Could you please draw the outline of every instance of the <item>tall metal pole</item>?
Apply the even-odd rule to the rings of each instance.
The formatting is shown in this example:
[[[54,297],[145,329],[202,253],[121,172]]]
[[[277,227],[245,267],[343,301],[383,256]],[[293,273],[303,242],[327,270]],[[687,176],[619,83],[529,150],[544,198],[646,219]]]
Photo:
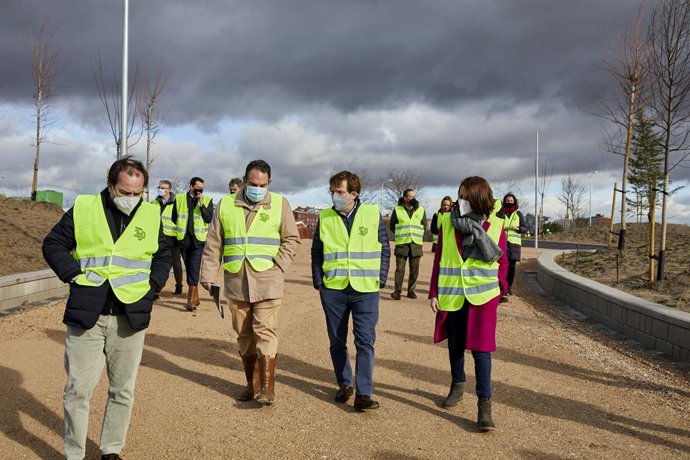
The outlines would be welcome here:
[[[536,149],[535,172],[535,241],[535,249],[538,249],[539,229],[539,223],[538,200],[538,186],[539,178],[538,173],[539,151],[539,135],[537,130],[536,135]]]
[[[121,114],[120,120],[121,124],[120,129],[121,153],[121,157],[127,156],[127,138],[128,90],[128,12],[129,0],[124,0],[123,40],[122,63],[122,91]]]
[[[590,173],[589,195],[589,227],[593,226],[592,225],[592,183],[593,175],[595,175],[599,172],[597,171],[592,172],[594,173]]]

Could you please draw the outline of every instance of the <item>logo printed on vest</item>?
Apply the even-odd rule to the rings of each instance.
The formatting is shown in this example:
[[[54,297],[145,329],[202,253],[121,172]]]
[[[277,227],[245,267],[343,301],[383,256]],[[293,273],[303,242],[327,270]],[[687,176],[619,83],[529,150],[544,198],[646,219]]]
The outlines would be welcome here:
[[[264,223],[268,221],[270,217],[268,213],[262,212],[259,215],[259,220],[260,218],[261,222],[265,222]]]
[[[359,228],[359,235],[362,236],[366,236],[368,233],[368,228],[362,226],[360,227]]]
[[[142,241],[146,236],[146,232],[140,227],[135,227],[134,236],[136,238],[140,241]]]

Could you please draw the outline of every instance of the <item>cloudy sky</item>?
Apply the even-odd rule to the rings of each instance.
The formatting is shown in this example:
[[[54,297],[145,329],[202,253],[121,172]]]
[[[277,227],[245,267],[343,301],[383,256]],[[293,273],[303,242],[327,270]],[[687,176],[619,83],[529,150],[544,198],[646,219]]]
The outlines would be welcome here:
[[[150,79],[162,69],[169,79],[169,88],[159,102],[165,120],[155,141],[152,179],[203,177],[212,196],[221,197],[230,178],[242,175],[247,161],[263,157],[273,168],[272,190],[286,194],[293,205],[325,205],[327,176],[341,164],[367,172],[377,189],[391,169],[408,169],[419,174],[429,210],[433,212],[444,194],[455,195],[460,181],[469,174],[485,176],[501,194],[512,181],[533,207],[535,132],[540,131],[540,154],[554,171],[545,212],[555,217],[563,213],[556,198],[562,174],[575,174],[588,190],[591,179],[593,213],[609,214],[613,181],[620,181],[622,160],[602,151],[604,120],[590,115],[599,101],[615,92],[611,78],[601,67],[622,24],[635,18],[637,2],[629,0],[582,0],[577,2],[550,0],[271,0],[232,1],[228,0],[130,0],[130,70],[137,64]],[[87,0],[4,0],[0,22],[0,193],[28,195],[33,161],[32,75],[27,44],[30,33],[46,20],[50,29],[58,28],[52,44],[70,61],[54,102],[57,118],[42,148],[39,188],[63,191],[69,204],[77,193],[91,193],[103,187],[106,170],[115,158],[115,150],[91,68],[100,55],[107,77],[121,70],[123,2]],[[674,222],[690,223],[690,191],[683,190],[673,197],[669,214]],[[678,186],[690,183],[690,169],[678,169],[671,177]],[[143,141],[129,149],[142,159]]]

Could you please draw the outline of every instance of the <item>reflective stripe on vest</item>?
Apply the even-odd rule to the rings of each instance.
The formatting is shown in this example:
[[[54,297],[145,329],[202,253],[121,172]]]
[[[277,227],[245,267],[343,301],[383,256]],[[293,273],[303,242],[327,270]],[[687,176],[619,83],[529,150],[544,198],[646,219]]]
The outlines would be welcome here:
[[[151,289],[149,284],[152,256],[158,249],[158,239],[161,222],[159,209],[147,202],[142,202],[127,226],[115,243],[112,238],[103,207],[101,195],[82,195],[77,197],[73,210],[76,246],[72,256],[79,264],[83,273],[77,278],[76,283],[85,286],[99,286],[108,280],[116,297],[125,304],[131,304],[141,299]]]
[[[247,227],[243,207],[235,202],[237,194],[226,195],[219,204],[220,220],[224,233],[223,260],[223,266],[226,271],[233,273],[237,273],[246,259],[254,270],[260,272],[268,270],[274,266],[274,258],[278,253],[281,245],[280,226],[282,215],[283,199],[281,195],[275,193],[271,193],[270,209],[264,208],[263,204],[259,206],[248,230]]]
[[[519,226],[519,217],[517,211],[512,213],[510,218],[506,216],[504,219],[504,225],[506,232],[507,242],[511,244],[517,245],[521,245],[521,236],[520,232],[512,229],[514,227]],[[513,222],[517,219],[517,223]]]
[[[425,230],[421,223],[425,212],[421,206],[417,208],[411,217],[403,206],[396,206],[395,210],[397,218],[397,222],[395,226],[395,244],[404,244],[412,242],[422,245]]]
[[[176,203],[172,203],[165,206],[161,214],[161,224],[163,228],[163,233],[167,236],[177,237],[177,228],[175,224],[172,219],[172,213],[173,209],[176,205]],[[154,199],[151,203],[159,208],[159,213],[162,206],[158,199]]]
[[[378,239],[378,231],[380,223],[380,213],[377,205],[365,204],[359,204],[349,235],[341,216],[334,209],[324,209],[319,216],[319,233],[323,246],[323,283],[328,289],[343,290],[350,284],[357,292],[375,292],[379,290],[380,278],[381,250],[382,246]]]
[[[188,215],[187,194],[177,194],[175,200],[175,204],[177,211],[177,224],[176,231],[178,240],[183,240],[187,231]],[[193,227],[194,235],[198,241],[205,242],[207,239],[208,229],[208,225],[203,219],[199,205],[194,207],[193,216]],[[203,200],[204,206],[208,206],[211,201],[210,197],[204,195]]]
[[[486,262],[472,258],[467,258],[464,262],[458,250],[455,234],[455,230],[451,222],[450,213],[444,213],[438,220],[439,230],[442,234],[441,253],[439,262],[438,283],[437,287],[439,308],[446,311],[455,311],[461,309],[466,299],[471,305],[482,305],[500,294],[500,288],[498,278],[499,262]],[[503,224],[503,219],[497,218],[496,213],[500,210],[501,202],[496,200],[494,204],[494,208],[488,219],[490,225],[487,231],[488,236],[498,245]]]

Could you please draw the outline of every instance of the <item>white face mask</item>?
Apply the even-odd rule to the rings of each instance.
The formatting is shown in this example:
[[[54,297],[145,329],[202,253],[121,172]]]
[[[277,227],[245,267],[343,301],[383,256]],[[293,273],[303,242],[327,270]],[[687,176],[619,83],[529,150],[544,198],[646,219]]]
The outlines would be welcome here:
[[[141,197],[120,197],[118,196],[113,198],[113,202],[120,211],[129,216],[133,210],[137,205],[141,199]]]
[[[463,199],[459,199],[459,208],[460,216],[463,216],[473,212],[469,201]]]

